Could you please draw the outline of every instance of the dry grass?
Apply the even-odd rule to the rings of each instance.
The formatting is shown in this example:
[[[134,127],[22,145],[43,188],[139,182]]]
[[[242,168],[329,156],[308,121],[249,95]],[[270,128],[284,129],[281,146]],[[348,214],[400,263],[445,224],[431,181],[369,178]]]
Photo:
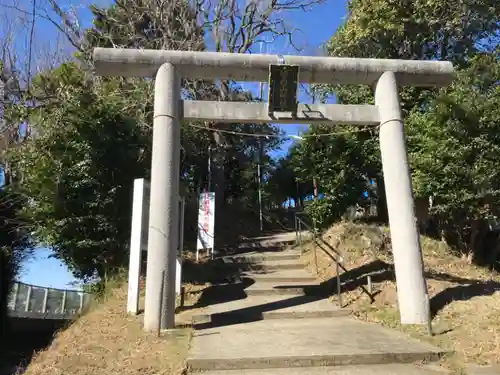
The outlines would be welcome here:
[[[324,234],[323,238],[332,248],[325,251],[316,247],[318,275],[323,280],[331,279],[335,274],[335,266],[327,252],[333,254],[333,249],[340,252],[344,260],[345,267],[351,271],[344,274],[343,287],[351,291],[343,293],[344,304],[348,304],[357,318],[397,328],[447,349],[452,349],[456,354],[446,359],[444,364],[459,374],[467,363],[486,364],[500,364],[500,275],[483,268],[470,264],[467,258],[460,258],[453,255],[445,243],[425,237],[421,238],[429,294],[431,301],[431,310],[435,311],[433,322],[434,337],[427,336],[425,327],[400,325],[397,307],[397,296],[392,263],[390,238],[387,228],[353,223],[343,223],[334,226]],[[373,281],[373,290],[376,294],[374,303],[370,303],[368,296],[361,289],[359,285],[367,286],[366,280],[369,273]],[[315,271],[314,258],[311,244],[307,244],[305,256],[311,270]]]
[[[168,332],[162,332],[159,338],[156,334],[145,333],[142,328],[143,315],[131,316],[126,314],[127,288],[125,282],[110,289],[112,290],[103,300],[93,306],[88,313],[82,316],[67,328],[57,333],[52,343],[49,347],[35,355],[26,372],[27,375],[110,375],[115,374],[132,375],[158,375],[183,374],[191,335],[191,328],[181,328]],[[203,286],[187,285],[187,305],[194,305]],[[190,318],[181,313],[176,321],[181,324]],[[143,297],[139,303],[143,304]],[[194,313],[196,309],[189,312]]]

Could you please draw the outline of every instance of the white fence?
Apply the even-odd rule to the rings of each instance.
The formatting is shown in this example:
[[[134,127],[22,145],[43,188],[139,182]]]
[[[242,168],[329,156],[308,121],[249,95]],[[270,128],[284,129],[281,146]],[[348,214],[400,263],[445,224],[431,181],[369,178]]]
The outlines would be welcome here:
[[[37,286],[16,282],[13,286],[12,292],[9,297],[8,306],[8,310],[9,316],[15,317],[45,319],[69,319],[85,310],[89,305],[92,297],[90,293],[72,290],[64,290]]]

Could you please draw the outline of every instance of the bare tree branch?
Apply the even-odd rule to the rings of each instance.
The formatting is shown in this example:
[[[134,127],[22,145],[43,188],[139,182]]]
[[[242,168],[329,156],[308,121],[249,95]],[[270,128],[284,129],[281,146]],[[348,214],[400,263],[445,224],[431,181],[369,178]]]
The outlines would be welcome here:
[[[36,19],[36,0],[32,0],[33,2],[32,15],[31,19],[30,32],[29,38],[28,55],[28,67],[27,72],[28,76],[27,80],[27,84],[28,88],[30,86],[31,78],[31,66],[32,62],[33,44],[33,39],[35,27]]]
[[[60,0],[47,0],[46,5],[36,8],[33,1],[33,8],[31,12],[13,4],[26,18],[34,15],[51,23],[69,42],[73,47],[85,55],[85,63],[91,63],[90,52],[93,47],[173,49],[184,50],[203,50],[207,48],[205,44],[208,36],[208,49],[220,52],[243,53],[253,53],[260,43],[282,43],[284,49],[300,50],[301,46],[297,45],[294,38],[300,31],[288,23],[288,16],[290,12],[306,10],[324,0],[117,0],[108,8],[91,7],[95,17],[95,26],[85,31],[72,14],[62,6]],[[212,82],[194,81],[185,78],[183,85],[185,95],[194,99],[229,100],[248,100],[249,95],[244,95],[236,90],[233,81]],[[225,150],[231,143],[231,139],[219,132],[213,132],[213,141],[216,146],[215,160],[219,167],[224,165]],[[214,181],[219,190],[218,195],[223,201],[224,170],[215,170]],[[128,84],[134,79],[123,79],[123,90]],[[230,125],[217,124],[219,129],[223,129]]]

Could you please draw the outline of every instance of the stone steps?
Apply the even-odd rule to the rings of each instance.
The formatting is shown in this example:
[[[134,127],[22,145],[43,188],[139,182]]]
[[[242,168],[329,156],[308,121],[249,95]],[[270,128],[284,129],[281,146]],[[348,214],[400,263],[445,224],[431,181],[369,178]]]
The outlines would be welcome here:
[[[187,362],[192,372],[286,368],[365,365],[377,365],[389,363],[409,364],[420,361],[431,361],[439,359],[441,354],[437,348],[410,338],[400,333],[349,318],[320,318],[316,319],[286,320],[268,320],[232,325],[221,325],[214,328],[208,328],[194,333],[189,356]]]
[[[257,296],[280,295],[321,295],[325,293],[325,288],[323,288],[316,282],[296,282],[292,281],[284,282],[276,282],[259,280],[244,290],[247,296]]]
[[[257,282],[276,282],[274,283],[293,282],[301,283],[304,282],[316,282],[317,279],[309,273],[304,269],[298,270],[280,270],[278,269],[276,270],[248,271],[244,273],[245,276],[251,278]]]
[[[351,312],[324,298],[326,288],[317,282],[315,277],[307,272],[296,250],[270,251],[260,249],[238,249],[239,253],[221,257],[228,266],[239,267],[242,276],[241,283],[234,288],[239,290],[231,301],[230,286],[217,293],[226,297],[224,302],[211,304],[193,318],[194,331],[187,362],[190,372],[204,372],[215,375],[252,375],[256,374],[291,375],[317,375],[321,374],[342,375],[438,375],[438,370],[416,366],[417,362],[435,361],[444,353],[438,348],[411,338],[401,333],[348,317]]]
[[[254,296],[250,298],[242,299],[213,305],[205,309],[203,313],[197,314],[193,316],[193,324],[198,328],[214,326],[218,326],[226,323],[231,324],[263,320],[278,319],[296,319],[345,317],[350,315],[350,309],[340,308],[334,303],[328,300],[315,297],[273,295],[271,296]]]
[[[300,253],[296,251],[285,251],[263,252],[259,252],[253,251],[246,253],[242,254],[228,255],[222,257],[225,262],[244,263],[256,263],[268,261],[275,261],[300,260]]]
[[[264,260],[256,263],[256,269],[261,269],[266,271],[273,270],[303,270],[305,267],[304,263],[299,260]]]
[[[257,237],[245,240],[240,244],[240,248],[249,247],[264,247],[280,246],[282,247],[295,244],[296,240],[296,232],[286,232],[288,233],[275,234],[267,236]],[[302,233],[302,239],[308,238],[309,234],[305,230]]]
[[[287,254],[285,256],[281,255],[257,255],[253,257],[238,256],[238,257],[231,256],[219,258],[222,260],[222,266],[230,268],[239,268],[242,270],[246,270],[247,273],[264,273],[269,271],[284,270],[303,270],[305,267],[304,263],[295,255],[292,256]]]
[[[441,375],[448,374],[448,372],[429,369],[425,367],[411,364],[387,364],[381,365],[342,366],[320,367],[309,367],[270,369],[231,370],[223,371],[210,371],[204,373],[207,375]]]

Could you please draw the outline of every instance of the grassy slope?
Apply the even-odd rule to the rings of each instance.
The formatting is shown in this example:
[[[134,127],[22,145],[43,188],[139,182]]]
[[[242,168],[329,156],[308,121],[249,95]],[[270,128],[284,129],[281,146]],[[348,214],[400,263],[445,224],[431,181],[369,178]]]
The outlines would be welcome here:
[[[192,332],[190,328],[180,328],[170,332],[162,332],[160,336],[143,331],[143,315],[131,316],[126,313],[127,295],[127,285],[123,276],[117,281],[110,282],[110,291],[104,299],[94,304],[88,313],[80,317],[67,328],[57,333],[50,346],[35,355],[25,374],[30,375],[137,375],[177,375],[185,373],[185,362]],[[182,327],[191,321],[190,316],[197,311],[196,304],[204,287],[208,284],[202,281],[185,285],[186,290],[185,311],[177,314],[176,323]],[[201,264],[195,265],[193,272],[197,272],[200,278],[212,277],[206,272],[201,272],[201,268],[212,271],[212,266],[204,267],[208,259],[201,259]],[[143,307],[144,297],[142,292],[139,307]]]
[[[37,354],[29,366],[26,375],[60,375],[137,374],[180,374],[184,366],[184,359],[187,353],[191,333],[189,329],[180,330],[172,334],[163,334],[160,338],[153,334],[147,334],[143,332],[140,317],[127,316],[125,308],[127,287],[121,287],[114,290],[105,302],[77,320],[68,328],[58,333],[50,346],[45,350]]]
[[[344,304],[348,303],[356,317],[403,330],[411,334],[429,340],[440,347],[453,349],[457,355],[447,359],[446,364],[457,369],[462,368],[465,363],[492,364],[500,364],[500,275],[471,264],[466,259],[455,257],[445,243],[422,236],[421,240],[431,305],[434,316],[433,323],[434,337],[429,337],[424,327],[400,326],[397,305],[397,296],[392,263],[390,237],[387,228],[370,225],[343,223],[334,226],[324,234],[323,238],[331,248],[316,248],[319,278],[330,281],[336,272],[329,254],[333,254],[333,249],[339,250],[343,257],[345,266],[349,271],[343,275],[343,288],[350,291],[344,294]],[[358,285],[366,285],[367,274],[372,274],[375,302],[371,304],[368,297]],[[308,251],[305,255],[309,263],[310,270],[315,270],[312,244],[307,244]]]

